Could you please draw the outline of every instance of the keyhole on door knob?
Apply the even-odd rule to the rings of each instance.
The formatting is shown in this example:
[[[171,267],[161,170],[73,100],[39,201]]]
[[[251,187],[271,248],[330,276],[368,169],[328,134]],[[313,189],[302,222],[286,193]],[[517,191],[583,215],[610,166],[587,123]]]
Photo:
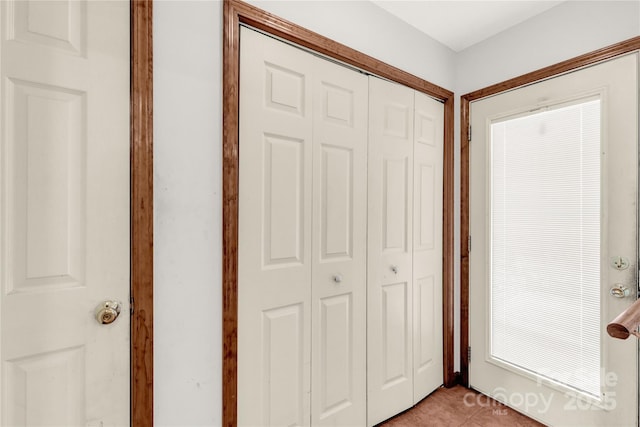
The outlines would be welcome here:
[[[116,314],[114,310],[110,309],[106,309],[101,312],[101,317],[100,322],[103,324],[107,324],[111,323],[115,320],[116,316]]]
[[[398,272],[398,267],[394,265],[392,266],[391,267],[391,271],[395,274],[399,273]]]
[[[97,306],[95,310],[95,315],[96,319],[99,323],[104,325],[113,323],[119,315],[120,311],[121,304],[116,301],[104,301]]]

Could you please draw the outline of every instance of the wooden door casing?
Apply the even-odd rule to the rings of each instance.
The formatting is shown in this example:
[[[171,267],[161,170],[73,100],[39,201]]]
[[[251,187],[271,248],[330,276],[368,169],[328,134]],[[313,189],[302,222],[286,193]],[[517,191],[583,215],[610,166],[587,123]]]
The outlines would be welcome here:
[[[450,386],[455,384],[453,364],[453,241],[453,190],[454,174],[453,118],[454,100],[452,92],[382,62],[238,0],[226,0],[224,4],[223,85],[223,291],[223,426],[233,426],[237,425],[237,312],[238,296],[237,292],[238,186],[238,96],[239,74],[239,32],[241,22],[266,32],[373,74],[398,82],[444,102],[445,110],[443,185],[443,351],[444,368],[443,375],[445,385]]]
[[[130,0],[131,33],[130,64],[131,73],[130,114],[130,166],[131,170],[130,183],[131,228],[130,259],[130,297],[133,308],[131,318],[131,425],[146,427],[153,427],[153,234],[153,57],[153,0]]]

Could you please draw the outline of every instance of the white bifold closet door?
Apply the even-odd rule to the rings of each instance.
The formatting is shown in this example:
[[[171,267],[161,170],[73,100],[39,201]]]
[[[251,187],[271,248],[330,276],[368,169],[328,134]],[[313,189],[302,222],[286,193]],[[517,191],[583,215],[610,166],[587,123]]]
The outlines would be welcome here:
[[[413,292],[412,279],[413,213],[412,207],[413,187],[413,127],[414,93],[412,89],[375,78],[369,78],[369,135],[368,196],[369,200],[368,237],[368,350],[368,425],[374,425],[412,406],[413,402]]]
[[[368,350],[368,425],[374,425],[412,406],[442,384],[442,174],[443,104],[406,87],[370,76],[369,84],[368,243]]]
[[[367,129],[368,79],[363,74],[314,56],[313,95],[313,149],[312,318],[311,322],[312,342],[312,384],[311,391],[312,411],[312,426],[363,426],[366,422],[366,299],[367,147]]]
[[[443,104],[408,88],[368,76],[251,30],[242,27],[240,57],[239,214],[238,247],[238,425],[295,425],[363,426],[375,424],[413,405],[442,383],[442,176]]]
[[[311,76],[313,62],[308,54],[243,28],[241,34],[239,157],[240,161],[239,192],[238,269],[238,426],[279,425],[309,425],[310,403],[310,375],[311,261],[312,155]]]
[[[443,153],[444,131],[444,105],[422,93],[415,91],[414,132],[413,258],[413,340],[414,404],[443,384],[442,270],[443,220]]]
[[[363,425],[366,421],[366,191],[367,78],[359,73],[329,62],[243,27],[241,33],[240,96],[240,147],[238,269],[238,425]]]

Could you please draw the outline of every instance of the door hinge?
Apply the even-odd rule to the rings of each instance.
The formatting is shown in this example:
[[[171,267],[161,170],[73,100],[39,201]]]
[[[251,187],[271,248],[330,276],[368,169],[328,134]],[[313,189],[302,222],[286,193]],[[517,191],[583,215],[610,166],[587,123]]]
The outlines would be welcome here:
[[[134,300],[133,296],[130,296],[130,315],[133,315],[134,313]]]
[[[472,129],[471,125],[469,125],[468,128],[468,139],[469,143],[471,141]]]
[[[467,356],[468,362],[469,365],[471,361],[471,346],[468,346]]]
[[[472,252],[471,251],[471,246],[472,242],[471,235],[469,235],[468,238],[468,253]]]

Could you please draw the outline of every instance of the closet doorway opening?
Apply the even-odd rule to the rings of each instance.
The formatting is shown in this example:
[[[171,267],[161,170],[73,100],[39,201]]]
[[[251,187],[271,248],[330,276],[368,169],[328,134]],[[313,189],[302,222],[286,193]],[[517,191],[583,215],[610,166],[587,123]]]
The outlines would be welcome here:
[[[455,381],[453,369],[453,123],[453,94],[448,91],[318,35],[240,1],[230,0],[225,2],[224,59],[224,117],[223,154],[223,359],[223,425],[236,425],[238,421],[238,252],[239,148],[239,103],[238,94],[240,73],[239,62],[239,42],[240,24],[248,25],[261,31],[364,71],[396,82],[441,101],[444,105],[443,202],[442,238],[443,246],[442,264],[443,324],[443,381],[445,385],[453,385]]]

